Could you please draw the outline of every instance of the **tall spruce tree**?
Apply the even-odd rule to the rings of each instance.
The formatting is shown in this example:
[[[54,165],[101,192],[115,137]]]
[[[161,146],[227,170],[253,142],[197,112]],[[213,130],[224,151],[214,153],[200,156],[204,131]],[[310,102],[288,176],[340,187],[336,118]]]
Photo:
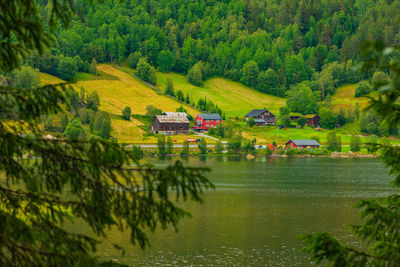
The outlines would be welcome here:
[[[65,83],[21,90],[8,86],[0,86],[0,108],[2,116],[16,112],[19,120],[11,121],[4,119],[0,120],[0,171],[3,181],[0,185],[0,266],[77,266],[118,265],[118,263],[97,257],[95,253],[100,238],[107,237],[107,229],[114,227],[128,232],[132,243],[144,247],[148,244],[147,232],[155,230],[159,225],[163,229],[168,226],[177,227],[178,221],[189,213],[175,206],[175,198],[192,199],[199,202],[201,189],[214,186],[203,175],[204,169],[184,167],[179,161],[172,166],[162,169],[140,164],[131,153],[118,144],[96,139],[85,141],[73,139],[46,139],[37,123],[40,117],[62,112],[65,106],[69,106],[69,86]],[[67,26],[71,20],[73,0],[52,1],[46,16],[40,16],[34,0],[12,0],[1,2],[0,31],[1,38],[0,53],[0,70],[10,71],[19,65],[32,50],[37,50],[40,54],[50,47],[53,31],[61,25]],[[91,235],[67,231],[65,223],[82,221],[93,231]],[[178,192],[173,200],[169,190],[174,190]],[[29,130],[30,134],[20,134]]]

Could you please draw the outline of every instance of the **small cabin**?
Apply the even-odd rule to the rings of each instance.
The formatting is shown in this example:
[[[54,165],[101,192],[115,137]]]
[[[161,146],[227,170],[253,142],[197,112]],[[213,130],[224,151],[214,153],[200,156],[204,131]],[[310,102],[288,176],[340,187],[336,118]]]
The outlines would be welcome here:
[[[201,131],[209,130],[211,127],[215,128],[219,125],[221,124],[222,120],[221,116],[219,114],[215,113],[201,113],[197,115],[195,119],[195,123],[193,127],[192,127],[194,130]]]
[[[189,126],[190,122],[186,116],[161,115],[156,115],[153,119],[151,124],[150,127],[150,131],[151,131],[156,134],[174,135],[177,134],[188,134],[189,130]]]
[[[319,148],[320,146],[320,144],[315,140],[312,139],[308,140],[289,140],[286,144],[286,148],[305,149],[310,149]]]
[[[309,115],[305,115],[305,117],[307,120],[306,125],[313,127],[318,127],[319,125],[320,116],[319,116],[315,114],[307,114]]]
[[[296,120],[303,116],[301,113],[291,113],[293,112],[289,113],[290,120],[293,121],[298,121]]]
[[[245,115],[245,118],[247,122],[249,117],[253,117],[255,120],[255,125],[274,125],[276,121],[276,118],[274,114],[265,109],[255,109]],[[256,122],[257,120],[257,124]]]

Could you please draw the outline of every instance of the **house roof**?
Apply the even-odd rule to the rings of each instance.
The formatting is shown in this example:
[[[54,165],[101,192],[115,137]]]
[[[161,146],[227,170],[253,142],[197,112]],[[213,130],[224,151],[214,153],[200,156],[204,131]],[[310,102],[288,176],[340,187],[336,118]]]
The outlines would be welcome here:
[[[188,117],[187,113],[183,112],[164,112],[163,115],[170,116],[186,117]]]
[[[203,119],[208,120],[222,120],[221,116],[219,114],[215,113],[201,113],[197,116],[201,116]]]
[[[266,123],[266,121],[262,119],[256,119],[255,118],[254,123]]]
[[[313,114],[308,114],[303,117],[308,118],[313,118],[319,115]]]
[[[253,117],[258,116],[265,112],[269,112],[268,110],[264,109],[255,109],[245,115],[245,117]],[[270,113],[273,115],[271,112]]]
[[[157,120],[161,123],[190,123],[187,117],[181,116],[174,116],[160,115],[156,115]]]
[[[292,142],[297,146],[320,146],[320,144],[315,140],[312,139],[308,140],[290,140],[286,143]]]
[[[304,116],[300,113],[289,113],[289,116],[297,116],[299,117]]]

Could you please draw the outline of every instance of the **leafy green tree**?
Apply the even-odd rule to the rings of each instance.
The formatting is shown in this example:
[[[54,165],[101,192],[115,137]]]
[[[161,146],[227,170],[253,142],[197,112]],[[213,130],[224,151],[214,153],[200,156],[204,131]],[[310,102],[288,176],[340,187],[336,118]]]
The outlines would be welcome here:
[[[279,89],[280,85],[279,78],[278,74],[273,69],[269,68],[268,70],[264,72],[260,72],[257,79],[257,84],[256,88],[261,91],[267,93],[275,95],[279,95]]]
[[[302,83],[292,87],[287,93],[287,106],[291,112],[298,112],[304,115],[307,114],[314,114],[318,113],[318,106],[317,104],[318,100],[316,96],[308,86],[304,83]]]
[[[86,96],[85,89],[82,87],[81,86],[79,96],[80,102],[85,103],[86,101]]]
[[[242,147],[242,151],[246,154],[253,154],[255,151],[255,147],[253,143],[249,140],[244,140]]]
[[[183,141],[182,149],[180,154],[182,155],[180,156],[188,156],[189,154],[189,142],[186,140]]]
[[[215,146],[215,153],[219,154],[223,154],[222,153],[224,149],[224,146],[220,140],[218,140]]]
[[[137,72],[136,72],[138,77],[143,80],[147,82],[149,81],[149,76],[151,69],[150,63],[149,65],[144,57],[140,58],[137,64]]]
[[[95,58],[93,58],[91,63],[90,68],[89,70],[91,74],[96,75],[97,75],[97,62]]]
[[[106,120],[109,115],[109,114],[103,111],[100,111],[95,114],[93,129],[95,133],[100,135],[100,133],[102,129],[104,120]]]
[[[166,80],[166,84],[165,93],[168,95],[175,96],[173,83],[172,79],[168,77]]]
[[[63,113],[60,118],[60,123],[61,125],[60,132],[64,132],[66,129],[69,121],[68,116],[66,113]]]
[[[268,144],[266,147],[266,156],[268,156],[272,155],[272,151],[273,152]]]
[[[361,82],[359,83],[358,83],[356,88],[355,91],[355,97],[361,97],[365,95],[367,95],[371,92],[371,88],[367,82]]]
[[[188,81],[197,86],[202,86],[203,84],[203,78],[202,69],[200,64],[195,64],[188,72]]]
[[[319,114],[320,118],[319,123],[322,128],[329,129],[333,129],[336,127],[337,119],[337,118],[334,113],[330,108],[325,107],[320,109]]]
[[[101,130],[99,136],[105,139],[109,139],[111,136],[111,131],[112,129],[110,116],[106,116],[103,121],[102,123]]]
[[[375,71],[372,77],[372,83],[379,86],[381,83],[385,83],[385,82],[388,78],[386,74],[384,72],[380,71],[376,71],[376,73]]]
[[[297,124],[302,128],[304,127],[307,122],[307,119],[303,116],[301,116],[301,117],[297,119]]]
[[[93,111],[88,109],[80,109],[79,112],[79,118],[82,124],[84,124],[89,125],[93,118]]]
[[[161,156],[165,156],[166,154],[166,146],[165,137],[164,135],[160,135],[157,140],[158,154]]]
[[[97,112],[99,110],[100,104],[100,99],[98,94],[97,91],[92,91],[87,97],[87,108],[93,110],[95,112]]]
[[[79,120],[80,119],[72,119],[68,124],[64,133],[66,137],[70,138],[71,139],[81,139],[85,138],[85,132],[83,127]]]
[[[279,112],[280,112],[280,116],[282,116],[289,115],[290,111],[290,109],[286,106],[282,106],[284,107],[280,107]]]
[[[173,53],[168,50],[164,50],[160,52],[157,57],[157,64],[159,69],[163,72],[170,72],[175,64],[175,58],[173,54]]]
[[[230,140],[228,142],[228,152],[234,154],[240,154],[242,150],[242,136],[238,135],[233,135],[235,136],[231,136]]]
[[[131,116],[131,111],[130,107],[126,106],[122,111],[122,117],[126,120],[130,120]]]
[[[200,153],[201,154],[207,154],[208,152],[207,146],[207,142],[206,142],[205,138],[201,138],[199,143],[198,146]]]
[[[40,75],[38,71],[28,66],[23,66],[13,72],[12,84],[17,88],[27,89],[31,89],[39,87],[40,83]]]
[[[281,125],[285,127],[289,127],[291,124],[291,120],[289,115],[285,115],[281,117],[281,119],[280,117]]]
[[[255,121],[254,117],[249,117],[247,120],[248,125],[251,127],[253,127],[255,122]]]
[[[138,63],[140,58],[142,58],[142,53],[141,55],[140,51],[136,51],[136,52],[130,54],[127,59],[127,63],[130,68],[136,69]]]
[[[165,150],[166,154],[172,154],[173,150],[173,142],[171,138],[172,137],[168,137],[166,143],[166,148]]]
[[[152,105],[148,105],[147,107],[146,105],[146,116],[153,117],[157,115],[161,115],[163,113],[162,110],[159,109]]]
[[[310,78],[309,70],[302,57],[298,55],[292,55],[286,57],[285,62],[286,80],[288,85],[299,83],[306,80]]]
[[[184,95],[182,90],[178,90],[176,93],[176,98],[181,101],[184,101]]]
[[[78,115],[80,107],[79,98],[78,94],[74,91],[72,91],[70,95],[70,104],[72,108],[72,112],[73,112],[77,115]]]
[[[59,77],[64,80],[68,81],[73,79],[78,71],[78,68],[74,59],[70,57],[62,57],[59,62],[57,68],[57,72]]]
[[[337,142],[338,140],[335,132],[333,131],[332,131],[327,134],[327,149],[331,151],[336,151],[337,146]]]
[[[155,86],[157,83],[156,72],[154,67],[151,67],[149,71],[147,82],[148,82],[153,85]]]
[[[340,152],[342,151],[342,147],[341,136],[339,135],[337,135],[336,147],[336,151]]]
[[[259,69],[258,65],[255,61],[251,60],[244,64],[242,69],[241,71],[242,79],[241,77],[241,82],[252,87],[255,87],[257,83],[257,79],[259,74]]]
[[[361,225],[353,225],[351,228],[356,238],[361,239],[365,244],[355,247],[341,242],[329,233],[317,233],[310,235],[305,235],[301,237],[306,244],[304,251],[312,254],[311,257],[315,262],[320,263],[324,260],[335,266],[394,266],[398,265],[400,256],[397,246],[400,238],[398,221],[400,208],[399,195],[394,194],[387,197],[366,200],[362,200],[356,204],[356,207],[362,209],[361,216],[363,219]],[[397,127],[400,122],[400,118],[396,115],[398,111],[398,104],[400,93],[400,83],[398,77],[400,77],[399,65],[400,63],[395,57],[396,50],[385,50],[385,45],[381,42],[377,41],[372,43],[368,42],[363,45],[361,51],[366,60],[363,66],[363,71],[374,69],[378,69],[382,71],[392,71],[394,75],[394,79],[383,83],[378,87],[392,88],[388,90],[381,90],[379,98],[370,100],[370,106],[382,119],[388,122],[391,127]],[[400,185],[399,165],[400,149],[396,146],[375,144],[373,149],[381,149],[382,159],[387,166],[390,167],[390,173],[395,177],[391,184],[398,189]]]
[[[352,152],[356,152],[360,151],[361,147],[362,144],[361,139],[359,136],[355,135],[354,135],[351,137],[350,148]]]

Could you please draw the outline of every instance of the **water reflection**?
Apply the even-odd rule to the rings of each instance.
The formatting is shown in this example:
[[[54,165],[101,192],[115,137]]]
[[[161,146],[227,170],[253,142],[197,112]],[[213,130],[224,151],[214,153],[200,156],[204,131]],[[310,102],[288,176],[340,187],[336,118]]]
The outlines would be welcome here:
[[[125,257],[121,257],[109,244],[104,244],[99,248],[103,257],[114,259],[135,266],[302,266],[309,266],[308,256],[298,253],[301,242],[295,238],[299,235],[319,231],[331,231],[345,242],[355,242],[346,225],[359,222],[357,212],[352,206],[358,199],[384,196],[392,191],[388,185],[390,178],[381,163],[374,159],[276,158],[258,158],[252,160],[236,157],[192,157],[184,160],[184,164],[209,167],[213,170],[210,176],[217,188],[204,194],[204,203],[179,203],[180,206],[192,213],[193,217],[184,219],[179,225],[180,233],[170,229],[149,234],[152,247],[144,251],[129,245],[129,234],[115,231],[109,233],[110,241],[120,244],[126,248]],[[165,166],[172,161],[154,159],[144,159],[158,166]],[[85,231],[85,227],[74,225],[81,231]]]

